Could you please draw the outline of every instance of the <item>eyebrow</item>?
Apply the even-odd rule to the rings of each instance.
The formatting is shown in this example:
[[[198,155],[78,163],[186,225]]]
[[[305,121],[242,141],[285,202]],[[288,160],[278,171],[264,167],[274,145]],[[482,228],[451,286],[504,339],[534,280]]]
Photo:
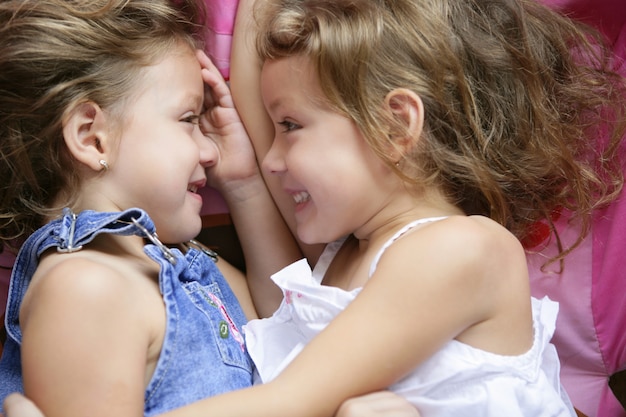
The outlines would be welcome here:
[[[276,98],[275,98],[270,102],[269,102],[267,106],[267,112],[274,111],[284,105],[285,100],[280,97]]]
[[[278,107],[280,106],[280,101],[276,100],[274,100],[267,106],[267,110],[269,111],[273,111]]]

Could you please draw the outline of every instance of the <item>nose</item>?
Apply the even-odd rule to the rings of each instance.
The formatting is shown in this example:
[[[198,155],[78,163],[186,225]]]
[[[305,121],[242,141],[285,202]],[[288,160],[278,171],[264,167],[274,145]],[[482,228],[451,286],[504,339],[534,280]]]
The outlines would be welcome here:
[[[279,174],[286,171],[286,167],[284,155],[285,155],[285,146],[281,142],[281,141],[274,138],[271,146],[266,155],[263,159],[262,164],[262,169],[266,172],[273,174]]]
[[[199,131],[196,135],[196,141],[198,145],[199,151],[199,162],[202,167],[207,168],[212,166],[216,164],[218,159],[218,150],[216,145],[213,140],[205,136]]]

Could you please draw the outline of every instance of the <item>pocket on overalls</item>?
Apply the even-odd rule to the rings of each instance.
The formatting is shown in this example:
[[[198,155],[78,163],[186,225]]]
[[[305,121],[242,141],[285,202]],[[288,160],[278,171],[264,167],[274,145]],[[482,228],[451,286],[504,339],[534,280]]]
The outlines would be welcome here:
[[[206,315],[209,320],[214,339],[224,363],[242,368],[252,372],[252,363],[245,347],[245,343],[241,327],[244,323],[237,323],[231,313],[232,307],[226,304],[220,290],[219,285],[213,283],[204,286],[197,282],[190,282],[182,285],[192,302]]]

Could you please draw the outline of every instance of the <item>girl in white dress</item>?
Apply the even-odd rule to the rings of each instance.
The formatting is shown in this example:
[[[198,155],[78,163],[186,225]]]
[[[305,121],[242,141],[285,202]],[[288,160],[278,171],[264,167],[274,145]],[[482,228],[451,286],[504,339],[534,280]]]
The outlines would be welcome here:
[[[610,72],[592,33],[528,0],[261,0],[258,47],[263,64],[261,86],[264,104],[277,133],[262,166],[294,201],[297,237],[306,244],[328,244],[313,272],[304,260],[287,267],[273,277],[283,291],[278,298],[254,296],[259,312],[281,304],[274,317],[248,324],[244,336],[264,384],[203,400],[172,412],[167,416],[331,416],[347,398],[390,387],[410,399],[425,416],[572,416],[576,415],[559,382],[558,358],[550,340],[558,307],[553,301],[531,299],[523,244],[538,221],[550,222],[560,206],[569,208],[586,231],[589,211],[608,200],[622,187],[618,171],[599,162],[612,160],[617,141],[607,138],[606,149],[591,149],[589,138],[598,119],[624,119],[624,80]],[[255,282],[250,284],[254,293],[265,284]]]
[[[412,401],[424,416],[575,416],[575,411],[560,384],[558,357],[550,342],[558,309],[556,302],[531,298],[523,243],[542,220],[549,228],[560,207],[570,209],[585,231],[590,210],[611,199],[622,183],[617,167],[598,163],[613,160],[622,130],[607,138],[605,149],[592,149],[595,123],[601,120],[623,120],[625,81],[613,73],[591,31],[529,0],[259,0],[257,49],[263,63],[260,81],[263,102],[276,132],[270,149],[263,159],[263,169],[294,202],[294,216],[298,239],[307,244],[328,244],[312,272],[304,259],[272,276],[282,291],[278,299],[254,297],[260,312],[281,305],[271,318],[249,322],[243,333],[263,384],[206,400],[173,412],[174,416],[331,416],[345,398],[389,387]]]

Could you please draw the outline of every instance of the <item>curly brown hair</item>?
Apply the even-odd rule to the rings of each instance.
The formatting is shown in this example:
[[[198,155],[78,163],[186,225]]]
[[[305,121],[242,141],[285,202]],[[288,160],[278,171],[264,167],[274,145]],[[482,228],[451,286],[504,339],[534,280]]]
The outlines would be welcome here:
[[[64,144],[62,132],[64,119],[69,112],[81,103],[92,101],[122,118],[123,106],[143,67],[153,64],[160,56],[184,42],[194,48],[201,47],[204,12],[201,2],[192,1],[140,0],[8,0],[0,2],[0,179],[0,244],[17,246],[19,242],[41,226],[48,215],[60,207],[51,207],[54,200],[65,194],[69,200],[80,181],[75,164]]]
[[[623,171],[618,152],[626,126],[626,80],[618,74],[608,45],[598,32],[529,0],[260,0],[255,13],[260,28],[256,47],[262,60],[272,60],[297,55],[310,57],[329,105],[355,122],[374,151],[408,183],[416,187],[437,186],[467,214],[479,214],[492,218],[523,240],[536,221],[547,221],[558,241],[551,215],[555,210],[568,209],[583,227],[579,239],[571,248],[561,248],[561,258],[579,244],[590,229],[591,211],[613,200],[623,187]],[[425,110],[425,127],[422,138],[398,168],[390,161],[388,149],[394,145],[389,133],[403,128],[383,108],[385,96],[395,88],[409,88],[421,97]]]

